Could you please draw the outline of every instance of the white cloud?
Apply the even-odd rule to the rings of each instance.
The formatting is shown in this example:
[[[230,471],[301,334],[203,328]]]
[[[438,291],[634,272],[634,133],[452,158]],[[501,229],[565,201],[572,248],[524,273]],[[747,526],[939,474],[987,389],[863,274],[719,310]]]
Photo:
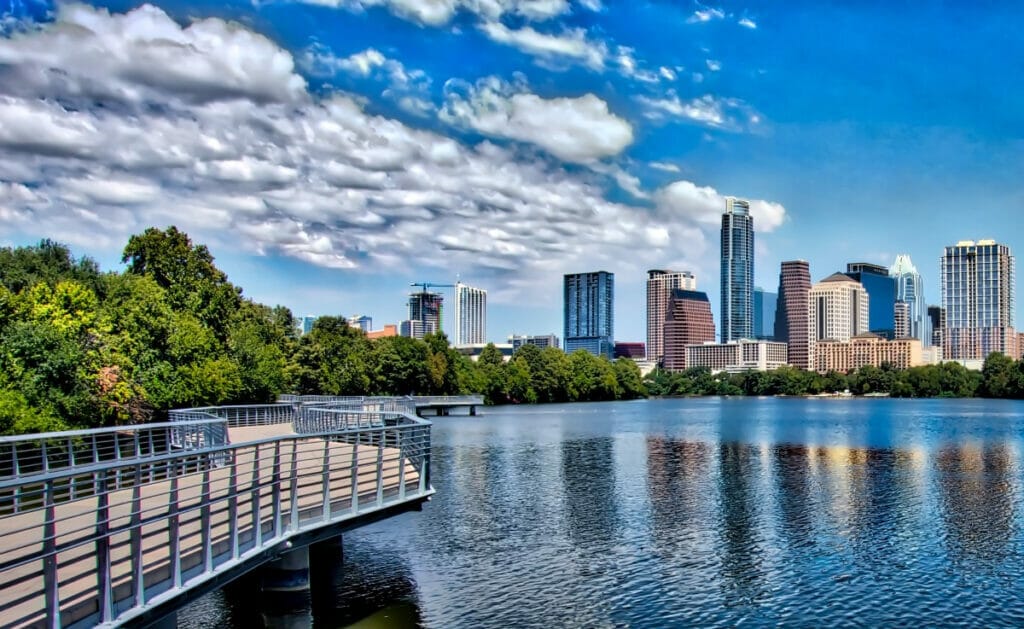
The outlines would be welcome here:
[[[757,29],[757,25],[755,21],[747,17],[739,19],[738,24],[741,26],[751,29]]]
[[[726,202],[726,197],[710,186],[699,186],[689,181],[681,180],[672,183],[658,190],[654,196],[658,211],[663,218],[684,218],[695,222],[707,228],[713,228],[720,225]],[[786,211],[782,204],[757,199],[749,201],[750,211],[754,221],[754,230],[760,232],[770,232],[782,225],[786,217]]]
[[[615,60],[619,67],[620,74],[626,77],[647,83],[658,83],[664,75],[663,71],[661,73],[641,68],[634,55],[634,49],[623,46],[618,46],[616,50]]]
[[[685,101],[681,99],[675,91],[670,89],[663,98],[652,98],[637,95],[636,99],[645,109],[644,116],[652,120],[673,119],[683,119],[709,127],[735,131],[756,129],[762,122],[761,116],[743,101],[733,98],[721,98],[708,94]]]
[[[670,81],[674,81],[677,77],[676,72],[669,68],[664,66],[659,68],[659,72],[663,78]]]
[[[523,52],[545,60],[558,61],[570,61],[584,65],[594,70],[603,70],[608,47],[602,42],[588,40],[583,29],[565,29],[558,35],[542,33],[529,26],[516,29],[512,29],[499,22],[492,21],[480,24],[480,29],[488,38],[497,43],[511,46]]]
[[[311,73],[318,76],[331,76],[340,72],[364,78],[372,77],[388,81],[388,87],[381,93],[385,97],[394,101],[404,110],[413,115],[424,116],[432,114],[436,109],[429,99],[429,90],[432,80],[420,69],[409,69],[400,61],[386,56],[373,47],[346,57],[339,57],[322,45],[316,44],[306,50],[300,58],[303,66]]]
[[[611,181],[639,196],[646,194],[635,177],[618,168],[568,168],[536,151],[484,141],[472,146],[380,116],[370,115],[356,99],[339,93],[317,99],[288,71],[252,77],[227,90],[196,80],[165,81],[166,74],[190,75],[177,58],[150,50],[195,36],[196,25],[182,28],[152,6],[116,16],[91,9],[64,7],[55,21],[12,39],[0,39],[5,76],[27,76],[45,67],[44,75],[62,77],[17,85],[0,81],[0,164],[25,164],[26,168],[0,168],[0,232],[45,236],[116,253],[130,235],[151,226],[176,225],[217,250],[281,255],[328,268],[377,273],[423,265],[456,270],[472,267],[497,277],[506,294],[521,297],[541,278],[576,269],[615,264],[621,270],[697,262],[706,245],[699,213],[663,211],[676,188],[658,193],[656,208],[610,202],[604,196]],[[481,133],[535,144],[561,159],[594,165],[632,142],[632,128],[596,96],[548,99],[490,78],[449,99],[447,116]],[[291,58],[260,35],[217,21],[202,23],[226,36],[187,53],[199,78],[210,68],[249,67],[237,59],[256,52],[236,50],[237,42],[258,42],[265,60]],[[143,79],[125,70],[133,60],[95,58],[95,66],[77,62],[75,53],[88,57],[91,49],[130,51],[151,62]],[[760,227],[785,218],[782,206],[761,201],[754,205]],[[159,37],[139,38],[137,28],[125,25],[140,17],[165,29]],[[89,15],[87,30],[72,27]],[[42,41],[53,49],[44,63]],[[72,33],[66,44],[55,33]]]
[[[616,155],[633,141],[633,133],[630,123],[610,112],[606,102],[590,93],[577,98],[561,98],[545,99],[527,91],[525,86],[508,84],[495,77],[481,79],[475,86],[453,81],[446,85],[445,103],[440,112],[441,118],[451,124],[471,129],[486,135],[531,143],[566,161],[583,163]]]
[[[707,59],[706,64],[710,72],[718,72],[721,68],[721,62],[711,59]]]
[[[666,172],[670,172],[677,173],[681,172],[680,167],[674,164],[666,162],[655,161],[647,164],[652,168]]]
[[[703,8],[694,12],[686,21],[688,23],[705,23],[713,20],[722,19],[726,16],[723,10],[716,8]]]
[[[495,21],[507,16],[516,16],[533,21],[545,21],[570,12],[570,4],[568,0],[298,0],[310,4],[357,10],[363,10],[375,7],[382,7],[399,17],[427,26],[442,26],[450,22],[459,11],[468,13],[488,21]],[[600,0],[578,0],[578,5],[593,12],[601,9]]]

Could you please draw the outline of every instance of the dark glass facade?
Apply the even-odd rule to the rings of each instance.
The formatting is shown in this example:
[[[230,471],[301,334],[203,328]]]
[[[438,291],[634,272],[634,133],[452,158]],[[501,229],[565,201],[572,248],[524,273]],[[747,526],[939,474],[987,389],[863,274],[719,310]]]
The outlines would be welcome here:
[[[586,273],[564,275],[564,342],[566,354],[582,348],[595,355],[612,358],[614,350],[614,323],[613,319],[614,303],[614,274],[604,271]]]
[[[869,318],[868,327],[870,332],[891,340],[895,337],[895,323],[896,279],[890,276],[888,267],[867,263],[849,263],[845,275],[862,284],[867,292],[869,299]]]
[[[721,239],[721,337],[722,343],[734,340],[754,338],[754,306],[753,302],[754,276],[754,239],[753,220],[749,212],[749,203],[738,199],[727,198],[726,212],[722,216]]]
[[[775,321],[778,293],[768,292],[760,288],[755,288],[753,293],[754,303],[754,338],[761,340],[774,340],[775,326]]]

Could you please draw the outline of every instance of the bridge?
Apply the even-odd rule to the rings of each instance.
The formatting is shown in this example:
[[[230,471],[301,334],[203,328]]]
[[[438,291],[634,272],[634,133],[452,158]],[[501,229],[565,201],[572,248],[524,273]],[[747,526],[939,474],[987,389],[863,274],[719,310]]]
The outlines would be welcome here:
[[[169,422],[0,438],[0,625],[62,627],[144,625],[174,617],[176,608],[258,567],[264,571],[263,590],[308,588],[308,546],[358,526],[418,507],[435,492],[430,483],[431,424],[416,415],[417,403],[411,398],[287,397],[274,404],[172,410]]]
[[[425,415],[427,411],[434,411],[436,416],[449,415],[452,409],[464,407],[468,408],[468,414],[472,416],[476,416],[476,407],[484,404],[482,396],[417,396],[412,398],[416,407],[416,413],[421,417]]]

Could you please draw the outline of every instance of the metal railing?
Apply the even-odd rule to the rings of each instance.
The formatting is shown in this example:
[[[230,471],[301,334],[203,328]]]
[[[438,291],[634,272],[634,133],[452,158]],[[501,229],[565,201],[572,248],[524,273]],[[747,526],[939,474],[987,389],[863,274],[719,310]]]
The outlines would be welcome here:
[[[184,421],[202,418],[219,418],[227,421],[228,427],[245,427],[288,423],[294,421],[296,414],[296,408],[293,404],[285,403],[245,405],[214,407],[204,407],[172,410],[168,413],[171,421]]]
[[[123,447],[103,450],[110,456],[70,461],[51,456],[55,435],[14,438],[24,446],[35,437],[48,451],[35,457],[48,467],[23,476],[0,477],[0,626],[121,624],[239,565],[266,560],[266,552],[300,533],[342,522],[360,515],[428,497],[434,492],[430,485],[430,423],[407,413],[307,407],[310,433],[282,435],[233,445],[204,436],[177,440],[177,429],[190,436],[201,426],[223,426],[231,421],[278,422],[277,405],[265,405],[266,418],[236,413],[227,419],[173,422],[169,425],[135,426],[116,430],[133,432],[131,457]],[[66,490],[85,474],[90,478],[89,490],[72,495]],[[165,434],[162,449],[141,436]],[[94,431],[76,431],[75,439],[92,440]]]
[[[437,396],[416,396],[412,398],[417,406],[444,405],[483,405],[484,401],[482,396],[466,395],[439,395]]]

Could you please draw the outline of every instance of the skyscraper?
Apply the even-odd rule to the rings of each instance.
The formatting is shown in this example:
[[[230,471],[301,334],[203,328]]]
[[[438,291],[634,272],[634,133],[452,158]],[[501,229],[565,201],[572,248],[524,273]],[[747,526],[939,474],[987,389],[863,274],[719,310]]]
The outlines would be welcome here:
[[[403,336],[409,336],[413,338],[422,338],[427,334],[442,332],[442,324],[443,294],[425,291],[409,294],[408,309],[408,326],[403,322]],[[408,335],[404,331],[408,329]]]
[[[890,276],[894,278],[896,285],[895,299],[907,303],[909,326],[908,336],[920,339],[923,345],[930,345],[930,333],[926,311],[927,307],[924,296],[924,287],[920,275],[907,254],[899,254],[889,270]]]
[[[453,345],[457,346],[473,344],[486,343],[486,312],[487,290],[476,288],[457,282],[455,286],[454,329]]]
[[[753,221],[747,201],[728,197],[726,201],[726,209],[722,217],[721,242],[721,342],[726,342],[743,338],[753,338],[754,333],[753,296],[754,266],[754,242]]]
[[[932,346],[943,347],[943,329],[945,326],[945,313],[942,307],[937,305],[929,305],[927,309],[929,324],[931,331],[930,343]]]
[[[611,360],[614,349],[614,274],[604,271],[564,275],[564,343],[566,352],[571,353],[579,348],[598,356],[606,356]]]
[[[696,280],[693,274],[685,271],[681,272],[665,270],[649,270],[647,284],[647,337],[646,352],[647,360],[659,362],[663,359],[664,324],[672,291],[676,289],[696,290]]]
[[[811,284],[808,262],[803,260],[781,262],[778,296],[775,320],[775,340],[787,343],[789,364],[804,369],[809,368],[808,342],[809,338],[808,307]]]
[[[373,328],[372,317],[364,315],[353,315],[346,320],[351,327],[359,328],[364,332],[368,332]]]
[[[861,284],[867,292],[870,299],[870,310],[867,330],[891,340],[895,335],[894,309],[896,300],[896,280],[890,276],[889,269],[883,266],[864,262],[847,263],[847,276]]]
[[[993,240],[959,241],[956,245],[945,247],[941,263],[942,304],[945,320],[942,337],[944,358],[954,360],[984,360],[990,353],[998,352],[1013,356],[1016,352],[1016,334],[1013,328],[1015,309],[1014,301],[1015,261],[1008,246],[999,244]]]
[[[910,308],[908,303],[900,300],[895,301],[894,318],[894,338],[901,339],[911,337]]]
[[[845,342],[858,335],[868,332],[870,302],[868,293],[862,285],[845,274],[835,273],[811,287],[809,294],[808,321],[810,330],[808,349],[811,369],[814,369],[815,343],[823,340]]]
[[[709,300],[704,292],[676,289],[672,293],[666,316],[664,330],[664,368],[671,371],[681,371],[687,368],[687,346],[715,341],[715,328]]]
[[[754,338],[761,340],[774,340],[775,320],[777,305],[778,293],[770,292],[755,286],[753,295],[754,301]]]

